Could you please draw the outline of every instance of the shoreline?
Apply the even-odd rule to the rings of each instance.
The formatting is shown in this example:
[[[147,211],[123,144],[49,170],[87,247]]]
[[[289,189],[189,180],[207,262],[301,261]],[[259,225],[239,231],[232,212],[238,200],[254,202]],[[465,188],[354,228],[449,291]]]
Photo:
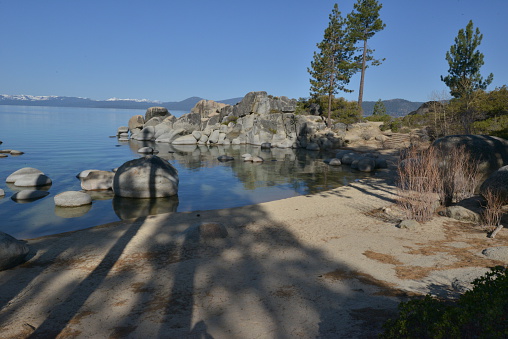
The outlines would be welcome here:
[[[382,175],[317,194],[294,197],[255,205],[217,210],[171,213],[115,222],[80,230],[26,240],[33,255],[27,263],[12,269],[0,272],[0,329],[7,338],[35,336],[110,337],[196,337],[208,335],[215,338],[294,337],[371,337],[379,333],[382,323],[396,312],[398,303],[409,296],[430,293],[445,297],[458,295],[452,287],[457,278],[472,280],[499,262],[481,256],[481,249],[508,244],[508,236],[502,233],[490,240],[480,228],[438,216],[414,231],[396,228],[396,214],[383,212],[383,208],[394,210],[395,187]],[[208,238],[196,232],[196,225],[204,222],[221,224],[229,234],[224,238]]]

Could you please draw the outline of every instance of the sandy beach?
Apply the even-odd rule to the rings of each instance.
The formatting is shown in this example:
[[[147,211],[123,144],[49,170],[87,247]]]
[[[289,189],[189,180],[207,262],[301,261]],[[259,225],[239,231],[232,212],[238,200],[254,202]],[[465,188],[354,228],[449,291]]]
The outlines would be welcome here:
[[[482,275],[489,267],[503,263],[484,257],[481,252],[484,248],[508,245],[508,232],[501,231],[495,239],[489,239],[481,227],[438,216],[414,230],[396,228],[400,220],[394,200],[396,192],[391,175],[380,175],[316,195],[298,197],[231,209],[165,214],[108,224],[74,232],[28,240],[31,258],[23,265],[0,273],[0,332],[3,338],[76,338],[375,338],[386,319],[395,315],[398,303],[411,296],[429,293],[441,296],[457,296],[456,284]]]

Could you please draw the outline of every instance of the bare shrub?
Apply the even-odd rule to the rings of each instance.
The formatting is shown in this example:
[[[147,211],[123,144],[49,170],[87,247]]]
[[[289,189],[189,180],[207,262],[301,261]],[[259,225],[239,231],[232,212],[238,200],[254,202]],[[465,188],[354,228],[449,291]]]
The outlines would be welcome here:
[[[486,201],[482,215],[482,218],[485,226],[489,227],[492,232],[500,226],[502,215],[503,217],[503,206],[504,202],[502,196],[493,190],[489,189],[482,194]]]
[[[423,222],[430,220],[435,210],[437,188],[439,183],[439,172],[436,161],[435,148],[430,148],[424,151],[420,151],[415,147],[410,147],[401,154],[403,158],[398,167],[398,197],[397,201],[405,213],[407,218]]]
[[[439,180],[438,191],[441,201],[445,206],[449,206],[454,203],[473,196],[478,185],[481,179],[481,174],[479,170],[479,161],[471,157],[470,153],[465,148],[465,146],[462,146],[446,151],[439,149],[434,152],[439,160],[438,166],[439,172]]]

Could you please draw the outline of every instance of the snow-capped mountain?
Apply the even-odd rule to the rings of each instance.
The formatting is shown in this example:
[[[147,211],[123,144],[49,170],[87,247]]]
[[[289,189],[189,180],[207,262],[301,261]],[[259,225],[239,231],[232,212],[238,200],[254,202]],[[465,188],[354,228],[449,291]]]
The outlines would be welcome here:
[[[144,109],[154,106],[163,106],[171,110],[189,110],[202,98],[194,97],[178,102],[168,102],[156,101],[145,99],[128,99],[112,98],[105,100],[95,100],[87,98],[77,97],[53,96],[14,95],[0,95],[0,105],[15,105],[38,106],[73,107],[111,108]]]

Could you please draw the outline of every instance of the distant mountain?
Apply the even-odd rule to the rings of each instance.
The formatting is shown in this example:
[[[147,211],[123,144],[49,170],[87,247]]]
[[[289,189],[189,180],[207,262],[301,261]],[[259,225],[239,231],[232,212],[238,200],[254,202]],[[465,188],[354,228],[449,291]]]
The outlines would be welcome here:
[[[200,97],[191,97],[181,101],[175,102],[171,102],[153,101],[145,99],[124,99],[112,98],[105,100],[95,100],[87,98],[58,96],[42,96],[20,95],[0,95],[0,105],[48,106],[59,107],[79,107],[102,108],[141,109],[146,109],[153,106],[160,106],[165,107],[169,110],[189,111],[194,107],[196,103],[204,99]],[[423,103],[421,102],[413,102],[402,99],[383,100],[388,114],[394,116],[404,116],[413,111],[417,110]],[[362,106],[364,111],[365,116],[371,115],[376,101],[364,101]],[[218,102],[233,105],[241,101],[243,97],[221,100],[215,100]]]
[[[401,99],[392,99],[390,100],[384,100],[382,101],[386,108],[387,114],[395,117],[399,117],[404,116],[408,114],[413,111],[417,110],[424,102],[412,102],[407,100]],[[364,112],[364,116],[372,115],[376,101],[363,101],[362,106]]]

